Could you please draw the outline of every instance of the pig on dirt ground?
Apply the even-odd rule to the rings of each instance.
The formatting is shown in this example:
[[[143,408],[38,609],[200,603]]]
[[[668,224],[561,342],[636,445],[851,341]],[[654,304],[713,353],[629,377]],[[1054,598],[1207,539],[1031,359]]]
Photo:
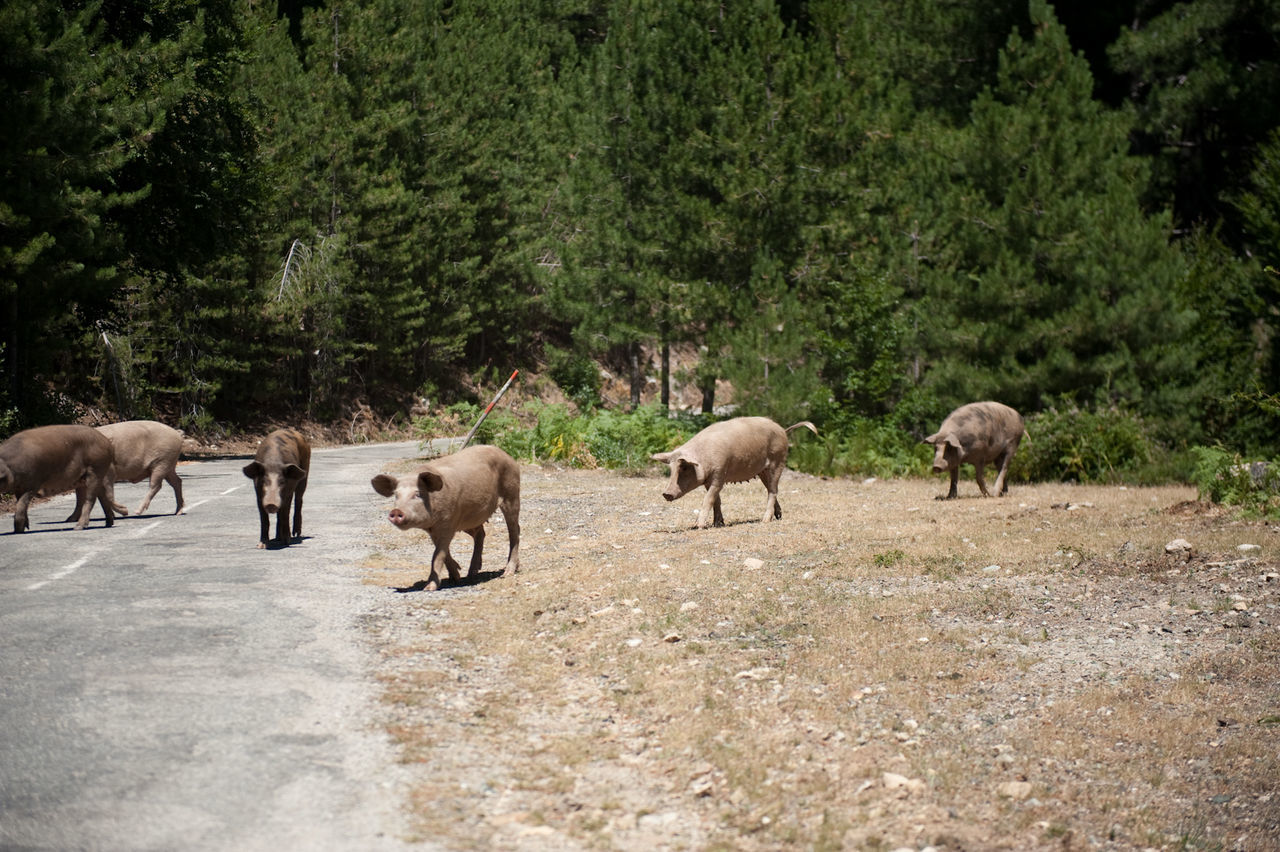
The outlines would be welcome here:
[[[164,482],[168,482],[174,491],[176,502],[175,514],[182,514],[184,504],[181,480],[176,471],[183,440],[183,433],[159,422],[136,420],[99,426],[96,430],[111,440],[114,456],[116,482],[136,483],[145,479],[149,480],[150,490],[134,514],[139,515],[144,513]],[[78,503],[68,521],[75,519],[82,509],[79,496]]]
[[[17,499],[14,521],[14,533],[21,533],[28,529],[28,506],[34,497],[47,497],[75,489],[79,510],[75,529],[84,529],[88,524],[95,499],[103,507],[106,527],[112,526],[115,512],[125,515],[127,511],[115,503],[113,450],[109,440],[91,427],[78,425],[52,425],[20,431],[0,445],[0,493],[14,493]]]
[[[923,443],[935,444],[936,450],[932,468],[934,472],[950,471],[950,489],[947,495],[938,499],[956,499],[960,464],[973,463],[976,474],[976,481],[984,498],[991,496],[984,479],[984,467],[991,462],[1000,467],[994,490],[1000,497],[1008,492],[1007,475],[1010,464],[1025,432],[1024,419],[1015,409],[997,402],[986,401],[967,404],[954,410],[943,422],[938,432],[923,439]]]
[[[651,459],[670,464],[671,476],[663,495],[668,502],[673,501],[699,486],[705,486],[707,491],[695,527],[704,529],[713,517],[715,527],[724,526],[720,496],[725,483],[746,482],[758,476],[768,492],[763,522],[782,518],[782,511],[777,495],[778,484],[784,471],[789,447],[788,434],[802,425],[817,435],[816,426],[803,420],[785,429],[767,417],[740,417],[711,424],[681,446],[669,452],[654,454]]]
[[[301,539],[303,496],[307,486],[311,449],[305,437],[295,429],[280,429],[271,433],[263,440],[256,453],[255,460],[243,468],[244,474],[254,481],[260,524],[259,549],[267,548],[269,540],[269,514],[276,514],[276,535],[272,543],[277,547],[287,547],[293,539]],[[291,503],[293,507],[292,531],[288,520]]]
[[[502,574],[519,571],[519,549],[520,473],[518,465],[507,453],[494,446],[478,445],[432,461],[404,478],[381,473],[370,481],[373,489],[383,497],[394,497],[395,503],[389,514],[390,522],[400,530],[415,528],[427,531],[434,545],[430,573],[425,590],[438,589],[441,567],[447,568],[451,582],[460,580],[460,567],[448,550],[456,532],[465,532],[475,539],[467,577],[476,577],[481,566],[485,524],[497,508],[501,507],[509,538],[509,555]]]

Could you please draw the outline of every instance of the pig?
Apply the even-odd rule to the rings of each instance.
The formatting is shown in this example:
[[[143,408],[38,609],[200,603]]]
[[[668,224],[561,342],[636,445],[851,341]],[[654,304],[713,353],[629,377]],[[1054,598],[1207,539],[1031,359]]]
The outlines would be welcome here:
[[[301,539],[303,496],[307,486],[311,449],[305,437],[298,430],[287,428],[274,431],[263,440],[256,453],[255,460],[243,468],[244,474],[254,481],[260,524],[259,550],[268,548],[269,514],[277,514],[275,538],[272,543],[277,547],[287,547],[292,540]],[[293,506],[292,531],[288,520],[291,502]]]
[[[977,483],[983,497],[991,496],[984,479],[985,464],[993,462],[1000,466],[995,486],[996,495],[1002,496],[1008,492],[1007,474],[1012,459],[1025,433],[1024,419],[1016,410],[999,402],[985,401],[967,404],[955,409],[943,422],[938,432],[923,439],[923,443],[933,444],[936,448],[932,469],[936,473],[950,471],[950,489],[948,495],[936,499],[956,499],[958,477],[960,465],[967,462],[974,465]]]
[[[758,476],[768,492],[763,522],[782,518],[782,510],[777,497],[778,484],[784,470],[789,447],[788,434],[802,425],[818,435],[816,427],[810,421],[802,421],[784,429],[771,419],[763,417],[739,417],[709,425],[684,444],[669,452],[653,454],[652,459],[670,465],[671,475],[663,496],[669,503],[701,485],[707,490],[697,518],[696,528],[705,528],[713,515],[715,527],[724,526],[720,497],[721,490],[726,483],[746,482]]]
[[[114,462],[112,446],[109,440],[91,427],[78,425],[53,425],[33,428],[19,432],[0,445],[0,493],[13,493],[18,498],[14,518],[14,533],[22,533],[28,529],[28,510],[31,500],[37,496],[51,496],[74,489],[77,494],[78,516],[75,529],[84,529],[88,524],[94,500],[103,507],[106,527],[113,526],[115,512],[125,515],[128,511],[114,502]]]
[[[163,482],[168,482],[174,491],[176,502],[175,514],[182,514],[184,504],[181,479],[175,471],[183,443],[183,432],[154,421],[135,420],[101,426],[96,429],[111,441],[114,454],[116,480],[133,483],[149,478],[150,490],[134,514],[139,515],[145,512],[160,489]],[[68,521],[75,520],[82,508],[79,495],[78,502]]]
[[[447,568],[450,580],[456,583],[460,578],[460,567],[448,549],[456,532],[465,532],[475,539],[467,577],[475,577],[480,570],[486,522],[500,505],[508,529],[509,554],[501,576],[519,571],[519,551],[520,471],[515,461],[501,449],[487,445],[478,445],[429,462],[415,473],[404,477],[380,474],[370,480],[374,491],[385,497],[394,497],[395,502],[388,519],[398,529],[422,529],[431,537],[434,547],[426,590],[431,591],[439,587],[441,567]]]

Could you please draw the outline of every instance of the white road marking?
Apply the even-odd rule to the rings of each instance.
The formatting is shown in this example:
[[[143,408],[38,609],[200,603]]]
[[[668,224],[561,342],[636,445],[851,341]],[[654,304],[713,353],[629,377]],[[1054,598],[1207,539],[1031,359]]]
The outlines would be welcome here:
[[[130,538],[140,538],[161,524],[163,521],[155,521],[150,524],[137,530],[130,535]]]
[[[50,575],[49,579],[32,584],[27,587],[27,590],[32,591],[37,590],[47,585],[51,582],[65,578],[89,561],[89,559],[96,555],[98,551],[92,551],[79,559]]]
[[[239,485],[236,486],[221,492],[220,496],[224,496],[238,490],[243,486]]]

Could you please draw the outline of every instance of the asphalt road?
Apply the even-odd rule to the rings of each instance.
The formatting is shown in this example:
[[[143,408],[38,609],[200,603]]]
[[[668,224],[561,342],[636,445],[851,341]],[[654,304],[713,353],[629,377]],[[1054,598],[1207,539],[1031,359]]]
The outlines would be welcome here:
[[[417,442],[315,450],[303,512],[303,541],[285,549],[257,550],[258,522],[252,484],[241,472],[245,458],[181,464],[188,513],[175,517],[172,490],[165,484],[144,517],[119,518],[106,529],[99,509],[85,531],[63,522],[74,501],[69,495],[32,507],[29,532],[14,536],[11,515],[0,518],[0,785],[0,850],[395,850],[404,848],[403,771],[376,720],[378,694],[359,620],[392,591],[362,584],[358,562],[369,553],[387,501],[373,492],[368,481],[385,462],[417,455]],[[147,485],[117,485],[117,501],[136,510]]]

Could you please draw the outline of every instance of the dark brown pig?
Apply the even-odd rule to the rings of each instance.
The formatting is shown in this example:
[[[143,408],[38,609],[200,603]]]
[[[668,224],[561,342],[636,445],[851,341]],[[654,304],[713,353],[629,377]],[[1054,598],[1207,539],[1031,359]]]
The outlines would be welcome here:
[[[704,529],[713,516],[715,526],[724,526],[719,494],[726,483],[746,482],[758,476],[768,492],[763,521],[782,518],[782,510],[776,494],[789,449],[788,434],[801,425],[817,434],[816,426],[803,420],[785,429],[767,417],[740,417],[711,424],[681,446],[669,452],[654,454],[651,459],[670,464],[671,476],[663,496],[668,501],[673,501],[699,486],[705,486],[707,491],[695,527]]]
[[[924,443],[935,444],[936,450],[932,468],[934,472],[950,471],[950,490],[944,499],[956,499],[960,464],[973,463],[977,482],[983,497],[991,496],[984,479],[984,467],[993,462],[1000,467],[995,486],[996,494],[1002,496],[1007,493],[1007,474],[1012,459],[1025,432],[1024,419],[1015,409],[997,402],[987,401],[967,404],[955,409],[944,421],[938,432],[923,439]]]
[[[260,524],[259,549],[268,547],[269,514],[277,514],[275,538],[272,543],[278,547],[288,546],[292,540],[301,538],[303,496],[307,485],[311,450],[306,438],[295,429],[280,429],[269,434],[260,445],[253,462],[243,468],[244,474],[254,481]],[[291,502],[293,507],[292,531],[288,520]]]
[[[88,426],[72,425],[52,425],[20,431],[0,445],[0,493],[13,493],[18,498],[14,518],[14,533],[23,533],[28,527],[28,507],[35,496],[47,497],[71,490],[77,491],[77,504],[80,508],[75,528],[84,529],[88,524],[94,501],[99,502],[104,511],[106,527],[113,526],[114,512],[128,513],[114,502],[114,471],[112,446],[107,438]]]
[[[396,498],[388,519],[400,530],[415,528],[427,531],[434,545],[430,573],[425,589],[438,589],[441,567],[447,568],[451,582],[460,580],[460,567],[448,550],[456,532],[465,532],[475,539],[467,577],[475,577],[481,568],[485,524],[497,508],[501,507],[509,538],[509,555],[502,574],[519,571],[519,549],[520,473],[518,465],[507,453],[494,446],[478,445],[432,461],[405,478],[382,473],[370,480],[373,488],[381,496]]]
[[[145,479],[149,480],[150,490],[134,514],[139,515],[145,512],[165,481],[169,482],[174,492],[176,501],[175,515],[182,513],[184,504],[181,480],[176,471],[183,440],[183,432],[154,421],[135,420],[101,426],[96,429],[111,441],[114,455],[116,482],[136,483]],[[68,521],[77,517],[82,508],[78,500],[77,506]]]

